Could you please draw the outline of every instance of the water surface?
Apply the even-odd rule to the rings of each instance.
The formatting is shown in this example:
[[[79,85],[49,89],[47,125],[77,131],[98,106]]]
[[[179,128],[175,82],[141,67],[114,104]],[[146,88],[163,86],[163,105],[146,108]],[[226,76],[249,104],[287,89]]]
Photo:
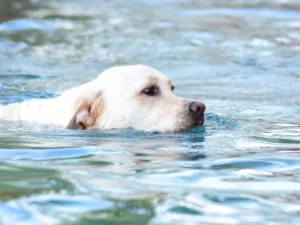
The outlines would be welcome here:
[[[0,121],[0,224],[44,225],[61,224],[241,224],[300,224],[300,137],[300,4],[296,1],[225,1],[196,1],[178,0],[154,1],[148,0],[127,2],[120,0],[103,1],[99,0],[79,1],[70,0],[66,1],[17,1],[13,4],[1,3],[0,18],[0,105],[35,98],[49,98],[57,96],[64,90],[89,81],[106,68],[118,65],[141,63],[157,68],[172,78],[176,94],[204,102],[207,106],[205,126],[192,129],[186,133],[172,134],[159,134],[125,130],[95,131],[75,131],[37,124]]]

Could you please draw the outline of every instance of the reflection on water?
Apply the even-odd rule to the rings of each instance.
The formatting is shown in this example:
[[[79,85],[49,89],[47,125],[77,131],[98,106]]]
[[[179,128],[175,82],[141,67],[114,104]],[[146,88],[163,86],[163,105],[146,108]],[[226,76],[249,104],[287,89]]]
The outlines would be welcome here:
[[[185,133],[169,134],[139,132],[133,130],[87,131],[76,131],[38,124],[0,121],[0,224],[9,224],[199,224],[299,224],[300,162],[298,158],[300,147],[300,58],[300,4],[296,1],[196,1],[176,0],[156,1],[148,0],[125,2],[117,0],[69,1],[0,1],[0,103],[4,104],[35,98],[50,98],[59,95],[63,90],[91,80],[101,71],[115,65],[142,63],[158,68],[171,77],[176,87],[175,94],[203,101],[207,105],[206,126],[192,129]]]

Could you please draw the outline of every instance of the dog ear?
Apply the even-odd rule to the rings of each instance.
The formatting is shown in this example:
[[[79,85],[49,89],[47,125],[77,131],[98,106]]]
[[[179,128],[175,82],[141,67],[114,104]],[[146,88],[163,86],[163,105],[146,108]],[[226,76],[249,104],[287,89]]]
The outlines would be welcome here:
[[[67,126],[67,129],[85,129],[93,125],[98,117],[102,114],[103,108],[103,100],[101,94],[99,94],[95,100],[91,102],[87,100],[81,100],[77,109],[75,113]]]

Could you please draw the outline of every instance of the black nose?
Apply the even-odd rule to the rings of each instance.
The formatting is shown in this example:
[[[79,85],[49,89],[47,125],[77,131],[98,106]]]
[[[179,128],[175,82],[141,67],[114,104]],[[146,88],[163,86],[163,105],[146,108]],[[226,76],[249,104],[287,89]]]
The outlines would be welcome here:
[[[188,105],[189,111],[193,120],[193,122],[195,126],[200,125],[201,127],[204,123],[205,117],[204,118],[204,113],[206,108],[205,104],[204,104],[200,102],[190,102]]]
[[[191,112],[195,114],[203,114],[206,108],[205,104],[204,104],[200,102],[192,102],[189,104],[189,108],[190,112]]]

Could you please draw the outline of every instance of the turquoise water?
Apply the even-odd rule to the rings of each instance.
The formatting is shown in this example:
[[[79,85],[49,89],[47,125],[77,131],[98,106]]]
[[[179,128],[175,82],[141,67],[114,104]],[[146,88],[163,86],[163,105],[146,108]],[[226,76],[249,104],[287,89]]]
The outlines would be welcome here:
[[[94,130],[76,131],[41,125],[0,121],[0,224],[42,225],[71,224],[190,224],[263,224],[267,225],[300,224],[300,27],[300,3],[292,0],[282,1],[199,1],[177,0],[151,1],[91,0],[43,1],[17,1],[13,4],[0,4],[0,105],[27,99],[56,97],[64,90],[86,82],[94,78],[104,69],[117,65],[141,63],[157,68],[172,78],[178,95],[202,101],[207,105],[206,126],[192,129],[185,133],[173,134],[160,134],[123,130],[98,131]]]

